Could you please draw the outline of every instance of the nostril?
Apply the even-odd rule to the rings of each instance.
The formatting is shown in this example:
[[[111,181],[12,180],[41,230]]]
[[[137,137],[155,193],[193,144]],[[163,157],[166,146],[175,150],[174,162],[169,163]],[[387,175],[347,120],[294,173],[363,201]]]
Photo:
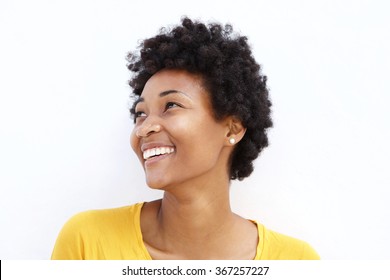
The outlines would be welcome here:
[[[151,124],[149,125],[143,126],[138,129],[135,134],[139,138],[146,137],[153,133],[159,132],[161,129],[161,125],[157,124]]]

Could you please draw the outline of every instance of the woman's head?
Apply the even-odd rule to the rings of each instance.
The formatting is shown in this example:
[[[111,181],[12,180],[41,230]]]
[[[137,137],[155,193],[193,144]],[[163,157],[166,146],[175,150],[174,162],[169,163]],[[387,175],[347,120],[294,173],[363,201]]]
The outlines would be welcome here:
[[[210,100],[215,120],[221,120],[230,116],[238,120],[246,130],[245,136],[236,145],[231,155],[229,173],[231,179],[242,179],[250,175],[253,170],[253,160],[257,158],[262,149],[269,145],[266,131],[272,124],[270,113],[271,102],[269,100],[265,76],[261,74],[260,66],[254,59],[246,37],[240,36],[234,33],[230,25],[223,26],[216,23],[206,25],[200,22],[195,22],[185,17],[181,24],[171,29],[162,29],[157,36],[144,40],[140,46],[140,55],[132,53],[128,55],[128,69],[135,73],[129,83],[135,96],[141,95],[148,80],[161,69],[172,69],[185,70],[200,77],[202,85],[210,96]],[[131,111],[133,115],[135,111],[134,105]]]

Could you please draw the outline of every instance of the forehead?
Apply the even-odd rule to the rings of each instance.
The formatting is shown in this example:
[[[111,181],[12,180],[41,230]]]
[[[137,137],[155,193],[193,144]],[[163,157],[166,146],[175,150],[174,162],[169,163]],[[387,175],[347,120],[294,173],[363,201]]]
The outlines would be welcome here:
[[[197,95],[201,92],[206,92],[202,85],[202,80],[200,76],[195,74],[190,73],[184,70],[163,69],[165,70],[161,70],[152,76],[146,83],[141,95],[143,99],[151,97],[165,91],[173,90],[183,92],[192,95]]]

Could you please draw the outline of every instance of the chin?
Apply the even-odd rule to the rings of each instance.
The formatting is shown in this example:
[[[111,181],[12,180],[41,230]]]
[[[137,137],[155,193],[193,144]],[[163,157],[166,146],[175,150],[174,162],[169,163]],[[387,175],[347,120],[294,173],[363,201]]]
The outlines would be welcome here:
[[[146,178],[146,184],[147,184],[149,188],[159,190],[164,190],[167,185],[167,182],[163,179],[158,179],[152,178],[154,179],[148,178]]]

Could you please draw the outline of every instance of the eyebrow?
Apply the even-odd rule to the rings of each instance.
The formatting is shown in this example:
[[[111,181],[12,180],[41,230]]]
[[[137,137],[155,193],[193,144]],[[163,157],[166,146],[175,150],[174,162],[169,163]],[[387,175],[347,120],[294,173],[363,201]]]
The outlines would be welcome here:
[[[190,98],[186,93],[181,91],[175,90],[171,89],[173,90],[167,90],[159,93],[159,97],[163,97],[168,95],[171,94],[177,94],[177,93],[185,95],[188,98]],[[134,103],[134,108],[135,108],[137,104],[145,101],[146,100],[142,97],[139,97]]]
[[[168,91],[164,91],[159,94],[160,97],[162,97],[166,96],[170,94],[179,93],[184,95],[188,97],[189,96],[185,93],[177,90],[166,90]]]

